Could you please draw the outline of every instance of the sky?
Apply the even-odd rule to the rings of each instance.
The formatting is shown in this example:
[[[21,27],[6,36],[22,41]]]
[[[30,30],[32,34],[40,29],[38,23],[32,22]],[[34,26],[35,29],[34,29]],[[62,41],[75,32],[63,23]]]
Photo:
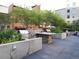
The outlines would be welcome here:
[[[13,3],[14,4],[22,7],[26,7],[31,8],[31,6],[36,5],[36,4],[41,6],[41,9],[44,10],[55,10],[67,7],[72,7],[74,5],[79,6],[79,0],[0,0],[0,5],[3,5],[7,6]],[[76,3],[77,3],[77,4],[76,5]]]

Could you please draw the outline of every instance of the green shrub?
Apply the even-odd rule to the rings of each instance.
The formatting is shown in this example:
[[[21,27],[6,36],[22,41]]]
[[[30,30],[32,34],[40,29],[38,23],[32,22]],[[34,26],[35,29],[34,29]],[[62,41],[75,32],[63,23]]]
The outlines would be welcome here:
[[[8,29],[10,30],[5,30],[0,32],[0,44],[3,43],[8,43],[12,42],[19,41],[21,40],[21,36],[18,32],[17,34],[17,31],[13,30]]]
[[[51,32],[58,33],[62,33],[62,31],[59,27],[55,27],[57,28],[51,29]]]

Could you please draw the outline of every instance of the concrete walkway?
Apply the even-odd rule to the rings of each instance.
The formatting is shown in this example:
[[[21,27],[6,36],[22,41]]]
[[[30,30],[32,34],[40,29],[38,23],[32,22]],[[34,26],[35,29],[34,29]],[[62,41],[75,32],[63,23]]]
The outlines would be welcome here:
[[[55,39],[53,44],[47,45],[49,44],[44,44],[43,47],[43,49],[27,57],[26,57],[22,59],[79,59],[79,37],[71,36],[69,37],[64,40]]]

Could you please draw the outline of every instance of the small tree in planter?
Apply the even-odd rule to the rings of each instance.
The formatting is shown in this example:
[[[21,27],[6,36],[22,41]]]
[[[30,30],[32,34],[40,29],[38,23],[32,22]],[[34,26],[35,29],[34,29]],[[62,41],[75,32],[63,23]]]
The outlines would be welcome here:
[[[17,31],[13,30],[8,29],[10,30],[4,30],[0,32],[0,44],[4,43],[8,43],[12,42],[19,41],[21,40],[21,36],[18,32],[17,34]]]
[[[61,39],[65,39],[66,37],[66,33],[62,33],[64,32],[58,27],[57,28],[50,30],[55,33],[56,33],[54,37],[54,38]]]

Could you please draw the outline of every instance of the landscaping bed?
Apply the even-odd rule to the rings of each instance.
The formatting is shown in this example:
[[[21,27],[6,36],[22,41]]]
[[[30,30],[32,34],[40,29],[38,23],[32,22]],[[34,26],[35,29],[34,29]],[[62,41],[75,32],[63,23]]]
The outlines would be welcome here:
[[[21,38],[21,34],[16,31],[17,30],[12,30],[8,29],[6,30],[0,31],[0,44],[11,43],[9,42],[21,41],[22,39]]]
[[[65,39],[67,37],[67,33],[62,31],[61,28],[58,27],[54,29],[51,29],[51,32],[55,33],[54,36],[55,39]]]
[[[1,32],[0,33],[0,59],[22,59],[22,58],[31,54],[35,52],[40,50],[41,48],[42,50],[42,38],[34,38],[22,40],[21,37],[21,36],[17,31],[13,30],[5,30]]]

